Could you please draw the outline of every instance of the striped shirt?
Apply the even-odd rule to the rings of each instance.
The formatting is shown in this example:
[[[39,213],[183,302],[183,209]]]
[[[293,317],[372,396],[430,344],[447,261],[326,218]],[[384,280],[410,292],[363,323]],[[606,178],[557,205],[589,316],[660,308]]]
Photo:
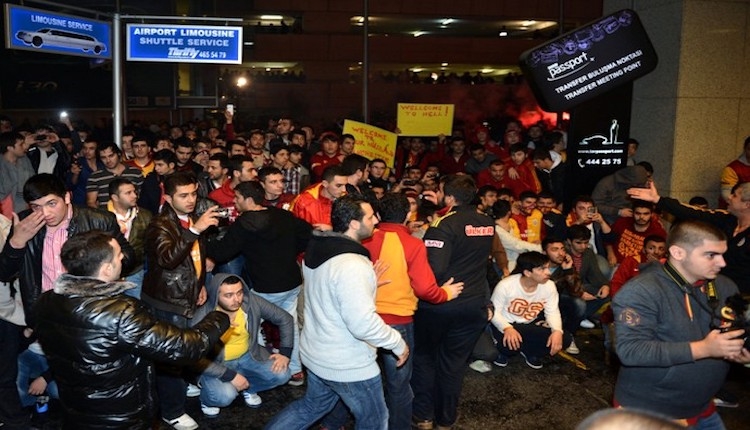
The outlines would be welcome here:
[[[45,233],[44,241],[42,251],[42,293],[52,289],[57,278],[65,272],[60,256],[61,249],[68,237],[68,229],[69,223],[72,217],[72,207],[68,204],[68,211],[65,218],[54,231],[48,228]]]
[[[110,183],[117,177],[119,177],[130,180],[136,187],[136,191],[139,192],[144,179],[142,172],[136,168],[126,166],[124,171],[118,176],[117,176],[107,169],[103,169],[92,173],[88,180],[86,188],[87,193],[97,191],[97,206],[105,210],[110,198],[108,188]]]

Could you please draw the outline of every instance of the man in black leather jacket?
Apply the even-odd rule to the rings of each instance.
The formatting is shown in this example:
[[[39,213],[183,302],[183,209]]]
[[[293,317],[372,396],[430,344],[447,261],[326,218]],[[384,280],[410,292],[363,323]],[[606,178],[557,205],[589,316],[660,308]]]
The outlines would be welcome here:
[[[57,381],[64,410],[64,428],[87,429],[150,429],[156,406],[153,396],[152,360],[189,362],[200,358],[229,327],[229,321],[225,314],[213,311],[191,329],[182,329],[155,319],[141,302],[121,294],[134,285],[116,280],[120,278],[122,254],[119,244],[105,232],[91,231],[73,236],[63,245],[60,258],[68,272],[57,279],[52,290],[41,295],[34,308],[37,321],[35,329]]]
[[[76,233],[88,231],[95,229],[104,231],[117,240],[124,254],[123,267],[127,272],[134,265],[134,251],[122,234],[113,214],[95,209],[73,206],[70,202],[70,194],[66,191],[63,181],[53,174],[39,174],[33,176],[24,184],[23,195],[32,210],[25,210],[14,216],[14,223],[8,239],[0,254],[0,281],[8,282],[18,279],[27,325],[33,328],[33,315],[30,309],[44,290],[52,289],[54,281],[63,271],[59,258],[59,251],[66,239]],[[0,381],[0,402],[7,405],[16,403],[18,396],[14,381]],[[11,366],[5,359],[15,360],[19,352],[19,343],[9,342],[1,346],[7,350],[0,360],[0,366]],[[26,330],[26,337],[30,336],[30,330]],[[19,429],[28,427],[21,423]],[[6,420],[6,428],[10,424]]]
[[[154,218],[146,231],[145,247],[147,272],[144,279],[141,297],[152,308],[152,312],[159,320],[168,322],[182,328],[190,327],[196,308],[206,302],[205,276],[212,268],[207,266],[203,235],[210,227],[218,225],[218,206],[209,207],[201,216],[196,215],[198,203],[198,180],[191,172],[177,172],[167,177],[164,183],[165,203],[159,215]],[[178,430],[197,429],[197,424],[185,413],[186,385],[182,367],[171,365],[160,365],[157,369],[156,379],[162,419]]]

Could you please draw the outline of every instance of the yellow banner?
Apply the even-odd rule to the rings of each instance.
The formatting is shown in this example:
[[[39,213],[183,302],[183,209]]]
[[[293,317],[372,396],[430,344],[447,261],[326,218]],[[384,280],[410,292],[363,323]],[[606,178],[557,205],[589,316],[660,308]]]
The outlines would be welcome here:
[[[400,131],[400,135],[411,136],[437,136],[441,134],[448,136],[452,135],[452,130],[455,106],[452,104],[427,104],[399,103],[397,109],[397,126]]]
[[[394,167],[397,138],[396,134],[371,125],[346,119],[344,122],[343,133],[353,135],[355,139],[354,153],[361,155],[371,160],[378,158],[383,159],[390,168]]]

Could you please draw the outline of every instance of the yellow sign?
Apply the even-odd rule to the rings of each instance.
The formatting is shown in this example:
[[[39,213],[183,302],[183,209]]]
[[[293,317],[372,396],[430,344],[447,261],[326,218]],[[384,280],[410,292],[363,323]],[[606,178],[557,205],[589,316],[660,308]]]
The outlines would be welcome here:
[[[411,136],[437,136],[441,134],[448,136],[452,135],[452,130],[455,106],[452,104],[425,104],[399,103],[397,109],[397,126],[400,131],[400,135]]]
[[[394,167],[397,138],[396,134],[365,123],[358,122],[346,119],[344,122],[343,133],[353,135],[355,139],[354,153],[361,155],[371,160],[378,158],[383,159],[389,167]]]

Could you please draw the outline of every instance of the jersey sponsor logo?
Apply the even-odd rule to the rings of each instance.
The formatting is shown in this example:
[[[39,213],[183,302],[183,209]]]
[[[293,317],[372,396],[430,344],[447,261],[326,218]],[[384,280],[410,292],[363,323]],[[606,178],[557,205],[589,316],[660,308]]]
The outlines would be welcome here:
[[[533,321],[544,309],[544,303],[540,302],[531,302],[531,303],[524,299],[516,298],[508,304],[508,312],[523,318],[529,321]]]
[[[465,232],[466,236],[494,236],[495,232],[494,226],[480,226],[476,227],[471,225],[465,225]]]
[[[425,240],[424,243],[426,247],[441,248],[443,248],[444,244],[444,242],[443,241],[435,240]]]

